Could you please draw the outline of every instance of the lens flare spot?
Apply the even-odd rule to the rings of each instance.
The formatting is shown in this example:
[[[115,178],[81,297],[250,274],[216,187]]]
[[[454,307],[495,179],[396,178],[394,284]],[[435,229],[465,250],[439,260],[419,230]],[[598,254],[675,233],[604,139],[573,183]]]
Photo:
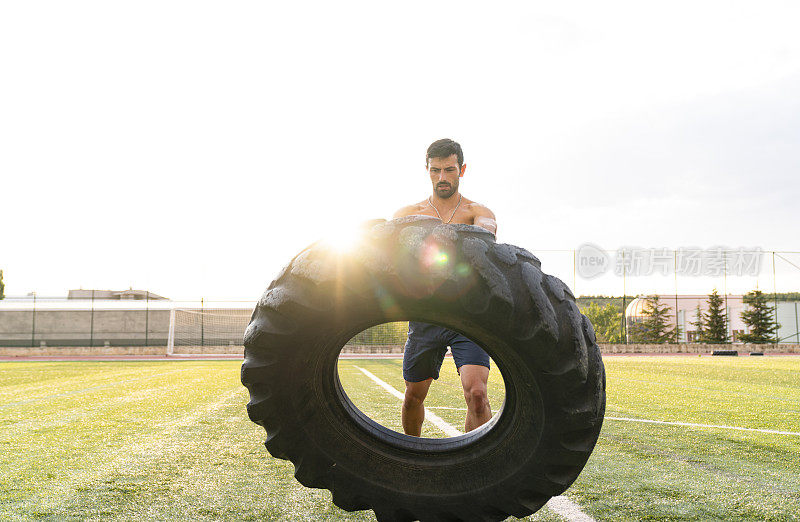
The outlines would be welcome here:
[[[339,253],[345,253],[354,251],[359,245],[362,239],[361,235],[357,229],[349,227],[340,227],[326,234],[322,241],[329,248]]]
[[[465,263],[459,263],[456,267],[455,271],[457,275],[464,277],[470,274],[470,266]]]
[[[437,263],[441,265],[447,264],[448,260],[448,257],[446,253],[442,252],[440,252],[435,258],[436,263]]]

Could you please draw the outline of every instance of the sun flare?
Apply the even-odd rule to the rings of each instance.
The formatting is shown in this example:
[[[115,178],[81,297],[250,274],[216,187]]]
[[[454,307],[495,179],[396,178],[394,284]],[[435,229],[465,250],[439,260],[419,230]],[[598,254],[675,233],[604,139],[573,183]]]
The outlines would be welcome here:
[[[346,226],[342,225],[328,232],[323,239],[323,243],[332,249],[340,253],[345,253],[353,251],[360,244],[362,237],[359,230],[353,226]]]

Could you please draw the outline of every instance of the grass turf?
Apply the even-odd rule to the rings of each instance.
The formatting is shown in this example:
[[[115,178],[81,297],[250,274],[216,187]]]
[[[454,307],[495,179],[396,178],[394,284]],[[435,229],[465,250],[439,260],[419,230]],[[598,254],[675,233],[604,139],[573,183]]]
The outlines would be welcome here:
[[[264,430],[248,421],[244,408],[248,395],[238,380],[239,363],[219,361],[173,361],[165,362],[64,362],[0,363],[0,519],[114,520],[187,518],[201,520],[375,520],[371,512],[346,513],[332,505],[328,491],[303,488],[293,479],[293,464],[271,458],[263,448]],[[608,419],[597,446],[583,473],[567,492],[593,518],[613,520],[791,520],[800,518],[800,437],[720,429],[646,424]],[[608,376],[608,416],[712,424],[800,432],[800,358],[621,357],[605,359]],[[348,393],[369,415],[394,429],[399,429],[399,402],[357,369],[361,366],[401,391],[400,360],[341,360],[339,371]],[[447,360],[426,405],[459,430],[463,427],[463,398],[452,362]],[[495,411],[502,404],[502,380],[494,369],[489,395]],[[559,520],[555,514],[544,508],[531,520]],[[423,436],[442,436],[435,427],[426,424]]]

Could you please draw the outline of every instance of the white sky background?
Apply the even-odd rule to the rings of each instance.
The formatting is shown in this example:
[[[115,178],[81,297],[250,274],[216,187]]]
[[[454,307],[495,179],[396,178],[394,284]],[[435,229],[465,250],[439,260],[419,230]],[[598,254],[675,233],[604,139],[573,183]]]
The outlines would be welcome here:
[[[460,188],[466,196],[488,205],[498,216],[498,241],[538,249],[571,249],[589,241],[603,247],[757,246],[769,250],[799,250],[797,205],[800,201],[800,5],[795,2],[586,2],[477,4],[421,2],[158,2],[0,2],[0,269],[4,270],[7,294],[65,295],[68,288],[143,288],[174,298],[256,298],[290,257],[340,224],[381,217],[430,194],[423,153],[432,140],[449,136],[463,144],[468,168]],[[543,269],[571,282],[571,265],[549,266],[544,255]],[[590,288],[579,281],[578,293],[622,293],[612,285]],[[706,281],[686,282],[686,292],[708,292]],[[771,274],[759,284],[771,291]]]

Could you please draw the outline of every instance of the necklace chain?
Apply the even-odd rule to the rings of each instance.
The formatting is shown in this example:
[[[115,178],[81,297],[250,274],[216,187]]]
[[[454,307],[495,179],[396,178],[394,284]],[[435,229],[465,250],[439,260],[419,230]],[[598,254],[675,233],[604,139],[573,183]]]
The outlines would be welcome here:
[[[464,195],[460,194],[459,200],[451,215],[449,221],[445,222],[434,205],[432,204],[430,195],[428,200],[429,204],[434,210],[441,221],[446,224],[449,224],[452,220],[455,214],[455,213],[459,207],[462,200],[463,196]]]

